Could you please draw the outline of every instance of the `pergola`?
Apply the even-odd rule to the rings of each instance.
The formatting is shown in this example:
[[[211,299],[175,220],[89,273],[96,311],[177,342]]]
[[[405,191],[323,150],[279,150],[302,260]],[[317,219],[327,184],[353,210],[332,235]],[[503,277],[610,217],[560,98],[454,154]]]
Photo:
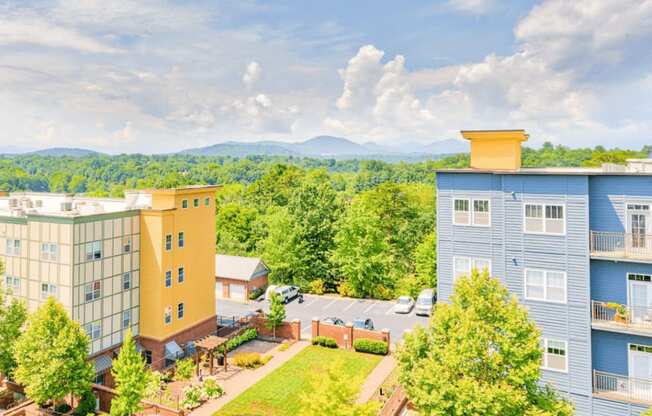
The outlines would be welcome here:
[[[212,375],[214,367],[213,364],[215,351],[223,346],[224,362],[224,370],[227,371],[227,358],[226,343],[230,338],[220,337],[214,335],[210,335],[195,341],[196,353],[195,351],[196,373],[199,377],[200,365],[200,360],[202,352],[208,354],[209,358],[210,374]]]

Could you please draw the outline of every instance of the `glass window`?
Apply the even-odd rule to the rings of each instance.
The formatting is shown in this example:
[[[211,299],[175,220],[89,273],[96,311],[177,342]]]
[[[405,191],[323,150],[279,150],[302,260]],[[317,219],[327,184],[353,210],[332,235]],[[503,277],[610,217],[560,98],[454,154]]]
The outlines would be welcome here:
[[[629,273],[628,276],[628,280],[646,282],[652,282],[652,276],[650,275],[641,274]]]
[[[123,240],[123,252],[125,253],[129,253],[131,250],[131,237],[124,237]]]
[[[184,303],[179,303],[177,307],[177,313],[178,319],[183,319],[184,313]]]
[[[539,233],[544,231],[543,218],[543,206],[541,205],[525,204],[525,232],[537,232]]]
[[[490,211],[489,200],[473,200],[473,225],[480,226],[490,226]]]
[[[183,283],[185,280],[185,272],[184,267],[179,267],[178,270],[178,283]]]
[[[536,233],[561,234],[565,234],[564,205],[525,204],[525,223],[524,228],[525,232]]]
[[[48,283],[42,283],[41,286],[41,299],[46,299],[51,296],[56,297],[57,288],[56,285]]]
[[[182,199],[182,208],[188,208],[188,200],[184,199],[183,201]]]
[[[459,257],[454,257],[454,280],[465,276],[469,276],[471,271],[471,262],[469,258]]]
[[[86,284],[84,289],[85,295],[85,301],[90,302],[99,299],[101,295],[101,285],[100,281],[97,281]]]
[[[454,205],[453,224],[460,225],[470,225],[470,220],[469,199],[454,199]]]
[[[544,347],[543,368],[556,371],[566,372],[568,363],[567,356],[567,342],[558,340],[547,339],[543,339]]]
[[[20,292],[20,278],[7,275],[6,277],[5,275],[5,285],[8,290],[12,293],[16,294]]]
[[[545,231],[547,233],[560,234],[564,234],[564,207],[560,205],[547,205],[546,208]]]
[[[195,208],[199,207],[199,198],[194,198],[193,201],[193,205]]]
[[[122,329],[126,329],[130,326],[131,322],[131,310],[127,310],[122,312]]]
[[[486,269],[491,275],[491,264],[490,260],[486,259],[474,259],[473,262],[473,268],[475,268],[479,273],[483,273]]]
[[[14,239],[9,239],[7,240],[6,241],[6,255],[9,256],[20,256],[20,247],[21,245],[20,240]]]
[[[89,242],[85,244],[86,261],[87,260],[96,260],[102,258],[101,241],[95,241],[93,242]]]
[[[169,270],[165,272],[165,287],[167,288],[171,287],[172,283],[171,274],[171,270],[170,272]]]
[[[131,287],[131,273],[129,272],[127,272],[123,274],[122,283],[123,290],[129,290]]]
[[[550,271],[525,269],[525,299],[539,300],[562,303],[566,303],[566,273],[558,271]]]
[[[204,203],[205,207],[209,207],[210,205],[210,199],[211,198],[207,197],[204,199]]]
[[[172,247],[172,236],[171,234],[167,234],[165,237],[165,249],[166,251],[170,251]]]
[[[41,259],[45,261],[56,261],[57,259],[57,246],[56,244],[48,243],[42,243],[41,246]]]
[[[94,322],[84,325],[84,327],[83,327],[86,333],[92,341],[99,339],[101,336],[101,323],[99,322]]]
[[[179,232],[178,235],[178,246],[179,248],[183,248],[185,244],[185,237],[184,232]]]
[[[171,309],[170,307],[166,307],[164,313],[164,323],[166,324],[170,324],[172,320]]]
[[[558,302],[566,303],[566,277],[565,273],[561,272],[556,272],[550,271],[546,273],[546,296],[547,300]]]

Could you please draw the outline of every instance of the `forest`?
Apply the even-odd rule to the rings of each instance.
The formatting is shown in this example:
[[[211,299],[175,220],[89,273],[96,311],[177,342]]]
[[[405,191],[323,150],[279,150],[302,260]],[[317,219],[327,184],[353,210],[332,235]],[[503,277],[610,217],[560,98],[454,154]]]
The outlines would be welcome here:
[[[194,184],[218,184],[216,222],[216,248],[219,253],[262,257],[272,270],[270,278],[274,283],[292,283],[312,293],[337,292],[346,296],[390,299],[401,294],[415,295],[421,288],[436,286],[435,170],[450,167],[463,168],[469,165],[469,154],[459,154],[442,159],[416,163],[391,163],[369,160],[345,160],[255,156],[243,158],[173,155],[96,155],[80,157],[21,155],[0,157],[0,189],[10,191],[22,190],[85,193],[90,196],[121,197],[125,189],[166,188]],[[523,148],[524,167],[592,167],[607,163],[624,163],[627,158],[647,157],[652,148],[648,146],[640,151],[596,148],[575,149],[546,143],[539,149]]]

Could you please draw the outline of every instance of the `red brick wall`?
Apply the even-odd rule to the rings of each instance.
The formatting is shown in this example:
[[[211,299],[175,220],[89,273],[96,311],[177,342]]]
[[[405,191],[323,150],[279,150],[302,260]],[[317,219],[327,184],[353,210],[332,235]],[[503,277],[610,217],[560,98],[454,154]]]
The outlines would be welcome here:
[[[337,342],[338,347],[348,349],[352,349],[354,340],[361,338],[383,341],[390,344],[390,333],[388,330],[372,331],[354,328],[350,325],[340,326],[322,323],[317,319],[313,319],[311,331],[312,338],[319,336],[324,336],[332,338]]]
[[[183,411],[170,408],[154,402],[146,401],[142,401],[143,409],[142,415],[149,415],[153,414],[165,416],[183,416]],[[99,410],[103,412],[110,412],[110,407],[112,399],[116,396],[116,391],[104,386],[94,384],[92,387],[94,393],[99,400],[100,403]]]
[[[276,328],[275,334],[277,338],[290,339],[295,341],[300,339],[301,329],[301,325],[299,320],[295,320],[291,322],[284,322],[280,327]],[[260,335],[271,337],[273,335],[273,331],[267,328],[265,316],[259,316],[252,317],[251,322],[257,330]]]

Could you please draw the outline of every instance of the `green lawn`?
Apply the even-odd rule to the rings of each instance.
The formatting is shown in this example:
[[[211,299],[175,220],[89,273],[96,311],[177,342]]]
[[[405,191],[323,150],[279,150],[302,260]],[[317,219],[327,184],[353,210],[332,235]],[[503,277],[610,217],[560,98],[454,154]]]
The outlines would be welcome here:
[[[315,371],[320,371],[325,365],[339,359],[343,360],[348,375],[355,376],[362,382],[383,357],[374,355],[358,353],[351,351],[313,346],[309,346],[283,365],[249,388],[215,414],[215,416],[231,416],[270,415],[274,416],[295,415],[299,414],[299,397],[310,382],[310,375]]]

